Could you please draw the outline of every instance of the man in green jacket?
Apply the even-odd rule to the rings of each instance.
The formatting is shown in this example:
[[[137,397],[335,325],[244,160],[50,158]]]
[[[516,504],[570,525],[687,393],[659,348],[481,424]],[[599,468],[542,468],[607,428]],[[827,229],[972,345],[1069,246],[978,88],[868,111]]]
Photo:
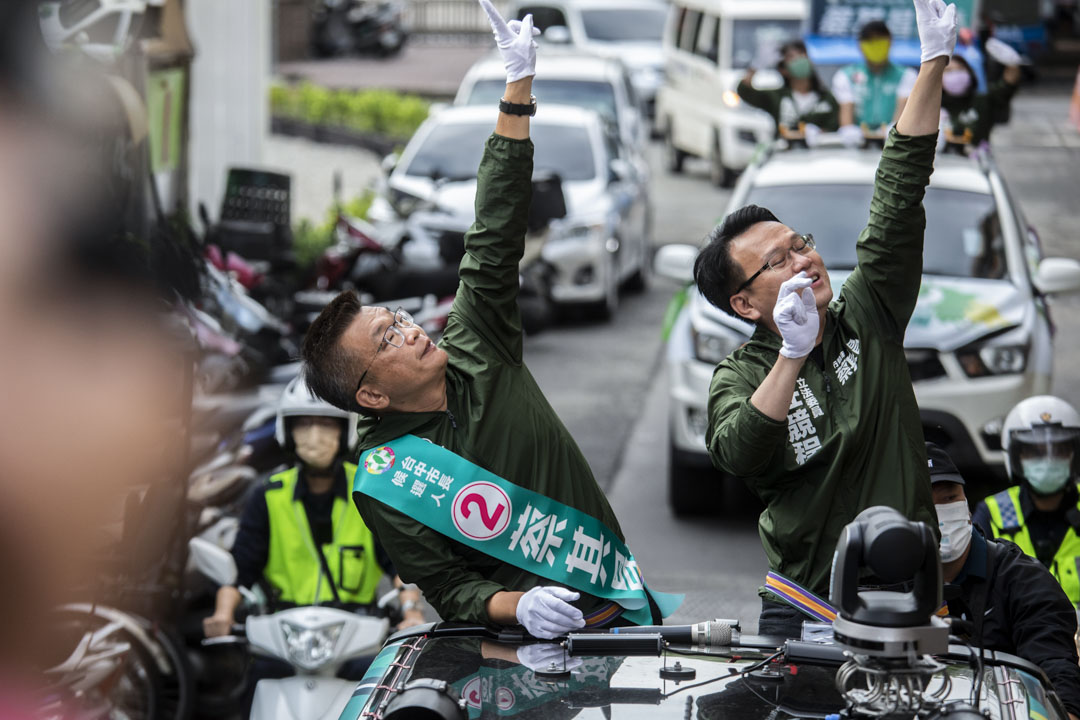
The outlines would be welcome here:
[[[506,23],[486,0],[480,0],[491,19],[509,77],[493,135],[488,140],[477,178],[475,223],[465,237],[466,253],[459,270],[460,283],[444,334],[437,347],[406,315],[375,307],[361,307],[354,293],[343,293],[326,308],[310,329],[303,350],[307,380],[317,394],[338,407],[357,411],[369,417],[360,427],[360,451],[368,473],[383,473],[386,463],[398,462],[393,453],[378,455],[392,441],[410,435],[425,439],[507,482],[596,519],[622,542],[620,525],[580,450],[523,363],[521,317],[517,306],[519,261],[523,254],[531,192],[533,145],[529,138],[529,115],[536,110],[531,88],[536,56],[531,17]],[[610,623],[622,612],[617,604],[584,592],[576,592],[484,552],[495,543],[471,547],[364,493],[353,492],[359,511],[385,548],[403,581],[416,583],[443,619],[501,625],[520,623],[534,636],[550,638],[577,628]],[[540,509],[515,504],[509,529],[517,528],[510,550],[530,551],[573,579],[580,560],[593,560],[593,580],[621,583],[612,541],[587,557],[580,553],[554,563],[548,550],[580,550],[585,538],[572,527],[553,522],[536,530]],[[418,493],[439,497],[439,508],[460,496],[460,481],[436,472],[444,485],[413,485]],[[492,524],[507,521],[503,505],[468,506]]]
[[[887,505],[936,528],[919,414],[903,351],[903,336],[920,288],[925,215],[921,203],[931,173],[940,112],[941,78],[956,38],[955,8],[936,0],[915,0],[923,61],[913,93],[885,146],[877,173],[869,221],[857,242],[858,264],[834,302],[828,273],[810,235],[800,235],[763,208],[748,206],[733,213],[715,230],[694,266],[698,288],[713,305],[757,324],[753,338],[718,365],[709,391],[707,445],[715,466],[747,481],[766,505],[758,527],[772,569],[761,592],[764,603],[758,632],[799,637],[802,619],[830,619],[831,608],[820,598],[827,596],[831,559],[842,528],[867,506]]]

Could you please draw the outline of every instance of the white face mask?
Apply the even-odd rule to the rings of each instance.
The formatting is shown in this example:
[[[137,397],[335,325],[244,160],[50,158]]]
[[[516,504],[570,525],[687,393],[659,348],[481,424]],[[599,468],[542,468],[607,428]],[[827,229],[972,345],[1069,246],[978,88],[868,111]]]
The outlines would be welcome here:
[[[1022,459],[1021,463],[1024,476],[1034,492],[1040,495],[1051,495],[1062,490],[1069,479],[1071,471],[1072,458],[1042,458]]]
[[[950,562],[961,557],[970,544],[972,529],[970,519],[970,513],[966,501],[962,500],[951,503],[935,505],[941,537],[940,548],[940,554],[943,562]]]
[[[293,428],[292,434],[298,456],[307,466],[317,470],[324,470],[330,467],[338,453],[340,448],[341,430],[336,427],[328,427],[317,425]]]

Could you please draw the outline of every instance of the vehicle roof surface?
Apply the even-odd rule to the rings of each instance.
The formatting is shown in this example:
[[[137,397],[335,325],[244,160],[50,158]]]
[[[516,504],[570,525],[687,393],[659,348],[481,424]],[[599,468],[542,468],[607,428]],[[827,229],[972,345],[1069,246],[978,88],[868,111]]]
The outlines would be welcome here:
[[[787,18],[802,19],[808,15],[807,3],[801,0],[677,0],[677,5],[719,14],[723,17],[727,17],[735,19],[752,19],[759,18],[764,19]]]
[[[622,63],[618,60],[580,52],[561,52],[551,53],[545,46],[545,52],[537,56],[537,80],[613,80],[618,78],[623,70]],[[476,62],[469,70],[468,75],[476,80],[485,79],[504,79],[506,73],[502,58],[496,54],[487,56]]]
[[[534,6],[555,6],[572,7],[582,9],[591,8],[616,9],[622,7],[649,7],[668,8],[668,3],[663,0],[511,0],[510,5],[515,8]]]
[[[872,184],[881,154],[879,149],[820,149],[777,151],[764,161],[752,180],[754,187],[778,186],[799,184],[812,185],[841,184]],[[986,193],[991,193],[989,180],[975,159],[939,153],[935,159],[931,185],[936,187]]]
[[[601,118],[595,111],[575,106],[550,104],[545,104],[542,113],[531,119],[531,123],[540,124],[586,125],[599,122]],[[495,126],[492,107],[471,105],[469,106],[448,106],[430,119],[431,124],[466,124],[478,122],[490,122],[493,132]]]

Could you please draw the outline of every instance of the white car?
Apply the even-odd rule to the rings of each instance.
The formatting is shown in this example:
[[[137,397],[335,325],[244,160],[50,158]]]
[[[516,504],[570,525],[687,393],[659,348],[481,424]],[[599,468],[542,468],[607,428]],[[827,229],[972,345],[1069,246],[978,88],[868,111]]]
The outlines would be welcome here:
[[[613,129],[596,112],[582,108],[544,104],[530,123],[530,136],[535,146],[534,173],[559,176],[566,204],[566,216],[551,223],[540,257],[551,268],[550,299],[557,305],[589,306],[608,319],[617,310],[620,288],[643,289],[651,269],[647,180],[640,178],[629,161],[619,155],[621,146]],[[369,220],[375,225],[399,223],[402,209],[419,201],[432,201],[441,217],[430,233],[445,243],[449,227],[454,226],[457,243],[473,219],[477,172],[486,139],[493,133],[493,108],[486,106],[451,106],[424,122],[407,145],[387,179],[385,191],[377,195],[369,211]]]
[[[554,104],[578,106],[594,110],[617,125],[620,138],[641,174],[649,171],[644,155],[648,137],[647,124],[625,66],[620,60],[571,51],[561,52],[546,48],[537,59],[537,74],[533,80],[532,91],[542,105]],[[505,66],[496,52],[474,63],[465,76],[454,99],[454,105],[484,105],[494,108],[506,90]]]
[[[686,156],[695,156],[709,160],[710,180],[717,185],[731,185],[738,172],[749,164],[758,144],[773,139],[775,123],[764,111],[747,106],[735,91],[761,45],[780,46],[784,41],[800,37],[807,12],[807,1],[798,0],[672,0],[671,12],[664,32],[663,45],[666,79],[657,96],[656,129],[665,139],[665,165],[670,172],[680,173]],[[755,76],[754,85],[763,88],[781,85],[782,79],[778,72],[766,69]]]
[[[1021,399],[1050,390],[1053,331],[1045,296],[1080,290],[1080,263],[1070,259],[1042,258],[1037,236],[1028,225],[991,159],[939,154],[924,202],[927,216],[923,281],[918,302],[905,334],[905,348],[926,438],[943,446],[961,469],[991,483],[1004,479],[999,437],[1004,416]],[[761,205],[801,232],[813,232],[836,293],[856,263],[856,239],[866,222],[880,150],[818,149],[775,151],[748,168],[734,190],[727,212],[749,204]],[[676,513],[692,511],[699,504],[705,468],[716,482],[705,448],[706,406],[714,366],[751,336],[753,326],[714,307],[691,286],[670,333],[667,349],[670,384],[670,438],[669,499]],[[698,248],[673,244],[657,251],[657,272],[692,283],[692,264]]]
[[[627,65],[636,94],[641,99],[648,117],[654,117],[654,106],[657,90],[663,82],[663,61],[661,47],[661,35],[668,8],[667,0],[511,0],[507,15],[520,19],[529,13],[533,13],[535,26],[545,33],[542,39],[552,42],[568,42],[574,47],[592,54],[621,60]],[[550,31],[552,27],[564,29]]]

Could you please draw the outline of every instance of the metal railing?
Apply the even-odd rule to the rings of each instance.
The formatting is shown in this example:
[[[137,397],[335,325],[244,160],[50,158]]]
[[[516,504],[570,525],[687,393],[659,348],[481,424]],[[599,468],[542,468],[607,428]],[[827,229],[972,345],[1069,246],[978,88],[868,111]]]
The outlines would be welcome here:
[[[491,30],[488,20],[477,0],[407,0],[405,12],[405,23],[411,33],[422,35],[445,35],[485,41],[489,39]],[[506,7],[505,1],[497,0],[494,4],[500,12],[504,12]]]

